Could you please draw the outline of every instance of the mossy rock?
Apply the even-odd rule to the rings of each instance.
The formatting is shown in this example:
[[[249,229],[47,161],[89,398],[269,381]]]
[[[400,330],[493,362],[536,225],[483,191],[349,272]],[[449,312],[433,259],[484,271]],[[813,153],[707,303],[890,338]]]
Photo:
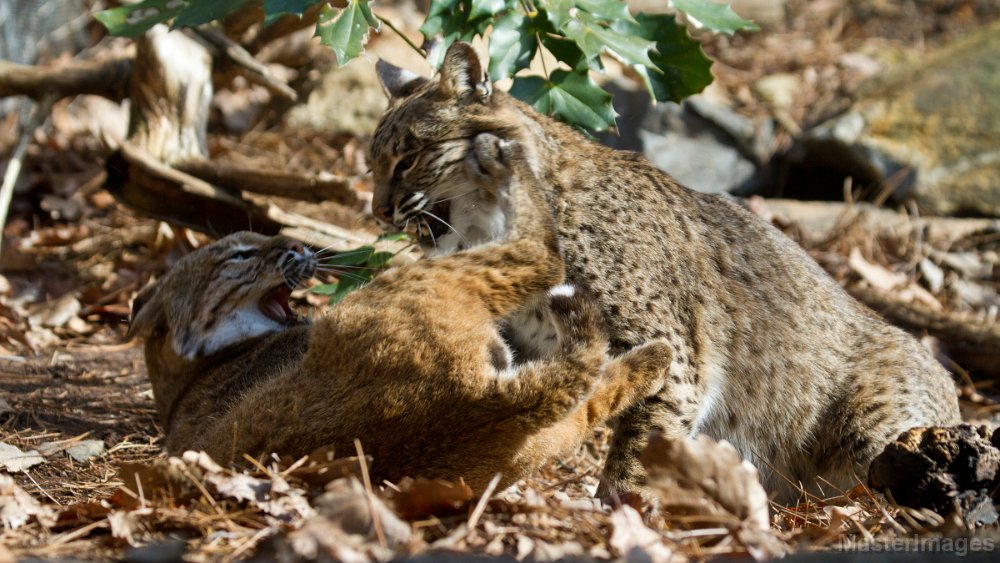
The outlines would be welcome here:
[[[834,139],[848,145],[858,162],[852,163],[855,168],[873,170],[877,180],[900,184],[893,195],[898,199],[913,198],[927,210],[940,215],[959,214],[1000,216],[1000,21],[926,56],[896,67],[862,87],[857,101],[848,113],[819,127],[807,135],[812,141]]]

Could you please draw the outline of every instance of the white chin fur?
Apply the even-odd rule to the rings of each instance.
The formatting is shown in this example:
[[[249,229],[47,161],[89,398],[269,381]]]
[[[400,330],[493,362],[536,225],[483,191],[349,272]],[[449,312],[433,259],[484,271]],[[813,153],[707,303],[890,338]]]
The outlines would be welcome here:
[[[425,252],[428,256],[446,255],[461,250],[466,250],[476,246],[504,238],[506,231],[506,217],[498,204],[484,202],[475,197],[460,197],[452,201],[449,222],[454,229],[439,237],[432,243],[424,242]]]
[[[180,349],[180,344],[174,340],[173,346],[178,355],[190,359],[211,355],[228,346],[253,338],[285,329],[285,326],[264,315],[257,307],[242,309],[235,311],[227,318],[223,320],[203,338],[189,343],[186,349]]]

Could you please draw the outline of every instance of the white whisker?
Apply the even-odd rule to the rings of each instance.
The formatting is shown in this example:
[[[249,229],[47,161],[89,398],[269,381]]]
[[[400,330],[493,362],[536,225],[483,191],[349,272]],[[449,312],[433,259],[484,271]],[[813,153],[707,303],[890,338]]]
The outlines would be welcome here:
[[[341,278],[345,278],[357,280],[362,282],[366,282],[370,279],[368,277],[355,274],[347,272],[342,272],[336,277]]]
[[[463,242],[468,243],[464,237],[460,232],[447,222],[442,219],[436,215],[428,211],[422,211],[421,213],[430,217],[438,221],[443,224],[449,229],[457,235]]]
[[[317,272],[338,274],[343,273],[350,273],[349,270],[361,271],[372,270],[373,268],[369,266],[348,266],[326,265],[319,265],[315,268]]]
[[[473,189],[466,192],[461,193],[447,198],[436,200],[432,203],[432,206],[441,203],[446,202],[462,197],[474,194],[479,190],[477,189]]]
[[[423,223],[426,225],[428,233],[432,239],[432,243],[433,247],[437,248],[437,246],[436,239],[434,235],[433,230],[428,224],[426,219],[422,219]]]

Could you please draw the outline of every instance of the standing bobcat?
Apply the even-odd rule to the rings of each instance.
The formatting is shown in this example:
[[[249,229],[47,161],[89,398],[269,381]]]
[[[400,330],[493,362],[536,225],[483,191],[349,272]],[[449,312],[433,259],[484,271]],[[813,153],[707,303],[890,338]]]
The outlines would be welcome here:
[[[499,471],[508,484],[581,441],[596,425],[660,389],[671,357],[667,342],[652,342],[608,362],[608,342],[596,306],[582,294],[561,284],[564,270],[551,218],[542,204],[531,201],[538,190],[520,188],[534,180],[516,143],[484,135],[468,160],[478,186],[505,207],[516,207],[509,239],[463,253],[392,269],[351,295],[312,325],[296,323],[287,301],[291,288],[315,269],[315,257],[294,240],[246,233],[234,234],[184,257],[166,276],[142,292],[134,304],[130,336],[144,336],[147,366],[169,453],[200,448],[222,463],[238,460],[241,453],[302,455],[322,447],[353,453],[355,437],[374,458],[373,476],[394,481],[406,475],[465,480],[479,490]],[[558,349],[552,357],[514,366],[498,328],[499,321],[540,294],[558,332]]]
[[[850,487],[887,442],[911,426],[951,424],[958,420],[956,393],[948,373],[911,337],[852,300],[803,250],[776,230],[726,198],[689,191],[637,154],[609,150],[492,87],[470,45],[456,42],[448,51],[438,79],[423,78],[382,61],[378,66],[379,77],[391,101],[373,137],[369,151],[375,182],[373,210],[378,220],[397,229],[414,228],[428,254],[445,254],[503,236],[509,224],[502,206],[470,185],[463,162],[481,134],[522,142],[527,162],[540,180],[536,187],[555,216],[569,281],[586,287],[595,296],[609,321],[612,351],[621,352],[656,338],[666,338],[672,346],[672,363],[662,391],[618,420],[604,476],[613,491],[641,489],[645,478],[637,457],[651,428],[675,437],[701,433],[729,441],[760,470],[765,487],[781,500],[793,500],[800,486],[815,490],[819,476],[837,487]],[[538,330],[520,316],[512,322],[524,341]]]

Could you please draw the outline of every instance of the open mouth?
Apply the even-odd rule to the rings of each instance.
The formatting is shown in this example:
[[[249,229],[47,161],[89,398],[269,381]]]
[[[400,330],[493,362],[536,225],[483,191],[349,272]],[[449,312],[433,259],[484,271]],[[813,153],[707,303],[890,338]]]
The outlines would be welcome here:
[[[415,229],[416,238],[421,242],[431,242],[445,235],[451,230],[450,223],[450,201],[440,201],[432,205],[429,210],[421,215],[421,219]]]
[[[259,308],[264,315],[278,323],[284,325],[289,325],[295,322],[296,316],[289,304],[289,300],[291,293],[291,289],[285,284],[277,287],[265,295],[261,300],[259,304]]]

